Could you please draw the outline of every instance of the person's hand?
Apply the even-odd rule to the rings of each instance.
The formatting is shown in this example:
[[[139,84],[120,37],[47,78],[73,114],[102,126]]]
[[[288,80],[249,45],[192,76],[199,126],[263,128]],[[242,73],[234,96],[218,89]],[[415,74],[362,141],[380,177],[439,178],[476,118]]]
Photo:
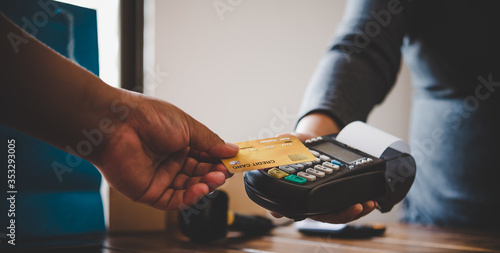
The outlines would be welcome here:
[[[376,201],[367,201],[367,202],[355,204],[356,205],[351,206],[337,212],[321,215],[310,217],[313,219],[318,221],[336,224],[346,223],[360,218],[368,214],[377,208],[378,205]],[[300,133],[296,133],[291,133],[296,136],[303,142],[307,139],[318,137],[310,134]],[[271,215],[277,218],[283,217],[282,215],[271,211]]]
[[[238,152],[238,146],[224,142],[219,136],[172,104],[138,95],[131,95],[127,99],[132,101],[133,107],[129,107],[130,112],[123,121],[118,122],[109,139],[104,141],[104,147],[92,161],[99,169],[111,186],[132,200],[165,210],[184,208],[195,203],[202,197],[223,184],[229,175],[227,170],[218,158],[226,158],[235,156]]]
[[[222,184],[229,175],[224,166],[216,161],[220,158],[236,156],[239,148],[235,145],[227,144],[207,128],[173,105],[111,87],[93,74],[57,53],[24,31],[0,12],[0,34],[16,34],[23,35],[24,43],[15,47],[6,39],[0,39],[0,53],[3,65],[0,69],[0,85],[3,89],[0,93],[0,124],[8,126],[50,143],[54,146],[90,161],[99,169],[111,186],[133,200],[153,206],[160,209],[174,209],[192,205],[199,199]]]

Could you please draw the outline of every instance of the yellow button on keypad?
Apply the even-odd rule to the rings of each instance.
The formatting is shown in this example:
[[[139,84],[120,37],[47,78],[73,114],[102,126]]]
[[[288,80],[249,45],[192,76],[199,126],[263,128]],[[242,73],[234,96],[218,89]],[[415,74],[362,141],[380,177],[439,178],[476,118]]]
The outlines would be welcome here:
[[[279,179],[285,177],[289,175],[289,174],[283,171],[276,168],[271,168],[273,169],[268,170],[268,174],[274,177]]]

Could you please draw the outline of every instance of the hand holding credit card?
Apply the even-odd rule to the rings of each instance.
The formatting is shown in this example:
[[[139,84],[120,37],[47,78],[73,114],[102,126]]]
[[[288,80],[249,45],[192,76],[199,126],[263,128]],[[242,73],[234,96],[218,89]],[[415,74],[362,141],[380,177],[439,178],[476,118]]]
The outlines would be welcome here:
[[[296,136],[291,135],[279,137],[255,140],[236,143],[240,148],[239,152],[235,157],[221,160],[226,167],[231,173],[235,173],[259,169],[270,168],[285,165],[306,162],[315,160],[316,158],[303,144]]]

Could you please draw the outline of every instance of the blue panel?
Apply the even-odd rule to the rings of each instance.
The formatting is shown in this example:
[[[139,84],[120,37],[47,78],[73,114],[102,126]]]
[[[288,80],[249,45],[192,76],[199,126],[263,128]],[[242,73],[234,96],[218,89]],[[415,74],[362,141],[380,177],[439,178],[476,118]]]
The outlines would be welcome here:
[[[95,74],[99,75],[97,32],[97,20],[95,10],[88,9],[57,2],[45,0],[2,0],[0,3],[0,11],[18,25],[56,51],[70,59],[75,60],[79,64]],[[58,9],[52,12],[54,6]],[[69,49],[74,48],[74,54]],[[44,23],[44,16],[48,22]],[[73,47],[70,42],[74,42]]]
[[[69,235],[78,235],[94,233],[105,233],[102,202],[99,192],[101,175],[92,164],[60,150],[44,142],[4,126],[0,126],[0,182],[0,239],[0,249],[7,246],[5,238],[5,228],[9,225],[7,215],[8,205],[6,192],[7,166],[6,156],[7,152],[7,139],[12,138],[16,140],[16,188],[18,192],[16,196],[16,240],[20,245],[24,241],[46,237]],[[13,21],[50,47],[97,75],[99,74],[97,38],[97,22],[95,10],[83,8],[46,0],[1,0],[0,5],[0,11]],[[63,168],[72,170],[58,176],[53,167]]]

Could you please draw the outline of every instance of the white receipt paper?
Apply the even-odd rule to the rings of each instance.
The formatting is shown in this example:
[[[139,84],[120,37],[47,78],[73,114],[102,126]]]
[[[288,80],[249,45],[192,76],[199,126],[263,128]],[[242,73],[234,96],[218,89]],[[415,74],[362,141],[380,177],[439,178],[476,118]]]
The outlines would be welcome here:
[[[398,138],[360,121],[356,121],[347,125],[341,130],[336,138],[339,141],[366,153],[379,158],[388,147],[392,148],[400,152],[410,154],[410,147],[406,142]]]

